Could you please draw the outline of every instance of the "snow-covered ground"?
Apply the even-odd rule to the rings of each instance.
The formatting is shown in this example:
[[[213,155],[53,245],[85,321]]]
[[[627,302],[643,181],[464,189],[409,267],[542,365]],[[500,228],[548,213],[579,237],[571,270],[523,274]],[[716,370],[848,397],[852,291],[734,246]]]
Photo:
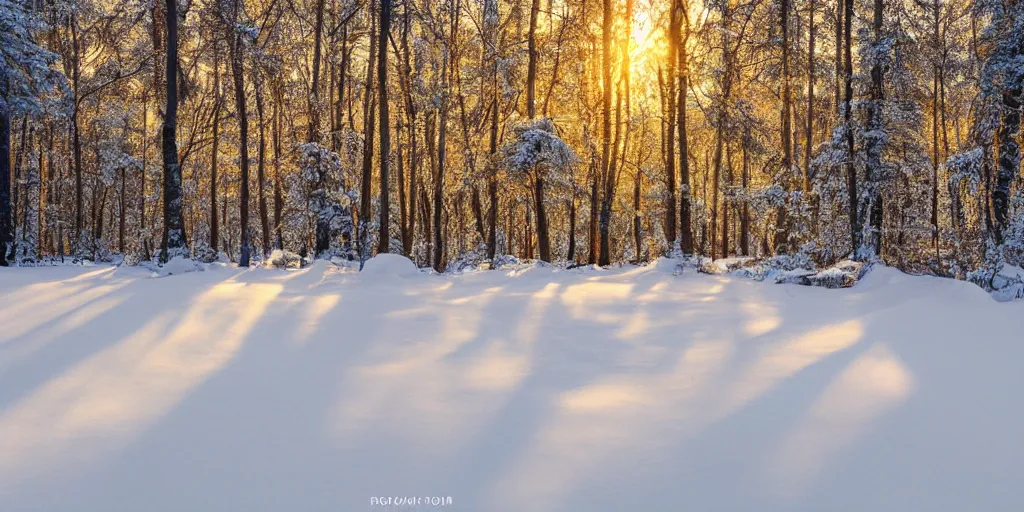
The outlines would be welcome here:
[[[364,275],[321,263],[301,271],[219,268],[156,279],[140,268],[78,267],[0,269],[0,512],[114,512],[455,510],[469,512],[508,511],[1024,511],[1024,303],[998,303],[972,284],[876,269],[854,288],[838,290],[771,284],[686,271],[672,276],[670,264],[608,270],[535,268],[438,276],[418,273],[394,261],[373,263]],[[377,501],[420,497],[419,505],[383,507]],[[423,497],[451,498],[450,505],[428,506]]]

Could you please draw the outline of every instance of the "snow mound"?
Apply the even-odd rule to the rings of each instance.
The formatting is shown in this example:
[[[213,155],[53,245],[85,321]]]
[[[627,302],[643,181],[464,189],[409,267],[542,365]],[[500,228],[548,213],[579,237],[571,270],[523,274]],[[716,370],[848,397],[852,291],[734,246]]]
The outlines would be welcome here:
[[[399,277],[410,277],[419,274],[419,270],[411,260],[403,256],[395,254],[386,253],[384,254],[379,254],[365,262],[361,272],[363,276],[384,277],[392,276]]]
[[[677,275],[683,272],[683,264],[678,258],[660,257],[654,263],[654,270],[661,273]]]

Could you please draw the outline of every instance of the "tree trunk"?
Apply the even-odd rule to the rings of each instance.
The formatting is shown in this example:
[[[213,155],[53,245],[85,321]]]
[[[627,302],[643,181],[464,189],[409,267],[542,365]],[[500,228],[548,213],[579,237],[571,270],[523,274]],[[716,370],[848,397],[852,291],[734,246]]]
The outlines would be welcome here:
[[[433,201],[433,223],[434,233],[432,262],[434,270],[440,273],[444,270],[443,254],[444,256],[442,219],[444,186],[447,146],[447,126],[449,106],[449,100],[446,95],[442,99],[438,118],[437,173],[434,178]],[[450,85],[449,75],[450,71],[450,61],[453,41],[447,41],[443,50],[441,79],[446,85]],[[455,34],[451,33],[452,40],[455,38]],[[457,15],[453,13],[453,18]]]
[[[793,164],[792,143],[792,110],[789,30],[789,22],[790,0],[781,0],[780,15],[780,23],[782,35],[782,115],[781,130],[783,189],[788,193],[791,188],[791,178]],[[783,205],[778,208],[775,238],[775,249],[776,253],[788,251],[789,226],[788,211],[789,201],[788,196]]]
[[[308,142],[318,142],[319,137],[320,113],[321,108],[319,95],[320,83],[322,34],[323,30],[323,16],[325,0],[316,0],[314,31],[314,46],[312,68],[312,80],[310,86],[309,109],[309,123],[307,137]]]
[[[497,46],[498,42],[498,19],[499,13],[496,0],[488,0],[485,4],[485,34],[490,36],[488,52],[490,70],[491,113],[490,118],[489,151],[491,162],[497,161],[500,102],[498,50]],[[487,248],[487,258],[493,262],[497,252],[498,194],[498,187],[496,174],[492,168],[488,175],[488,190],[489,202]]]
[[[569,201],[569,226],[567,255],[566,259],[571,263],[575,263],[576,242],[576,238],[575,234],[576,230],[577,214],[577,207],[575,198],[575,194],[574,192]]]
[[[388,253],[390,240],[389,225],[390,208],[389,167],[390,145],[390,130],[388,106],[387,70],[387,43],[390,32],[392,0],[381,0],[378,52],[378,84],[380,127],[380,186],[381,190],[378,253]]]
[[[73,59],[72,68],[72,78],[73,100],[71,119],[72,145],[75,173],[75,226],[72,245],[76,258],[79,254],[81,241],[85,240],[84,225],[84,201],[82,149],[79,118],[80,66],[80,44],[78,36],[76,10],[72,9],[71,20],[72,50]],[[171,40],[170,35],[172,29],[176,38],[177,23],[175,19],[171,28],[172,22],[168,21],[167,28],[169,36],[167,55],[170,60],[172,51],[176,54],[176,39]],[[164,133],[164,145],[167,141],[166,129],[167,123],[165,118]],[[176,169],[177,156],[175,151],[174,162]],[[165,158],[165,176],[167,171],[167,163]],[[176,14],[176,10],[168,11],[169,17],[172,12]],[[175,47],[171,48],[172,40]],[[171,137],[173,143],[174,133]]]
[[[244,54],[242,34],[237,32],[232,38],[232,42],[230,46],[237,118],[239,126],[239,142],[240,190],[239,197],[240,219],[240,248],[238,266],[243,267],[249,267],[251,246],[249,226],[249,165],[248,142],[248,124],[244,80]],[[233,20],[238,20],[240,11],[240,0],[234,0]],[[176,0],[167,0],[171,2]]]
[[[845,18],[843,13],[845,6],[845,0],[836,0],[835,47],[835,69],[834,92],[834,108],[837,118],[843,116],[841,108],[844,103],[844,95],[843,95],[845,79],[844,62],[844,30]]]
[[[810,181],[810,165],[813,143],[814,115],[814,94],[816,59],[815,52],[815,38],[816,34],[815,19],[815,0],[810,0],[809,7],[808,64],[807,103],[807,115],[804,151],[803,180],[803,190],[805,194],[810,192],[811,188]],[[746,150],[744,146],[744,156]]]
[[[678,46],[678,69],[679,77],[678,100],[675,105],[679,143],[679,170],[681,185],[679,193],[680,197],[679,219],[680,229],[680,249],[685,254],[694,254],[694,244],[692,227],[690,171],[688,149],[687,102],[689,84],[688,55],[687,46],[690,34],[689,18],[685,13],[685,7],[680,0],[675,0],[678,9],[684,13],[680,20],[680,24],[685,23],[686,35]]]
[[[851,252],[855,254],[860,244],[860,235],[857,210],[858,206],[858,198],[856,169],[853,164],[854,152],[854,134],[852,128],[853,72],[852,53],[852,21],[854,9],[854,0],[843,0],[845,12],[843,17],[844,47],[844,99],[842,108],[847,146],[847,152],[845,165],[847,177],[848,207],[851,241]]]
[[[214,107],[212,126],[212,136],[210,178],[210,235],[209,246],[214,252],[218,251],[219,243],[219,229],[217,201],[217,186],[219,143],[219,130],[221,107],[221,97],[218,44],[214,43]]]
[[[256,79],[255,96],[257,109],[259,130],[258,139],[257,186],[259,217],[260,215],[262,251],[264,258],[270,255],[270,236],[269,217],[265,192],[266,178],[265,174],[266,164],[265,110],[264,105],[263,85],[259,69],[255,69]]]
[[[605,186],[605,195],[601,202],[601,207],[599,227],[600,233],[600,252],[598,260],[598,265],[605,266],[610,264],[610,242],[609,235],[612,200],[608,195],[614,191],[614,177],[611,172],[611,162],[610,158],[612,129],[612,55],[611,48],[614,13],[612,0],[603,0],[602,42],[602,115],[602,152],[601,171]]]
[[[676,191],[677,184],[676,171],[676,155],[675,140],[676,130],[672,129],[671,119],[680,119],[675,115],[676,111],[677,95],[681,104],[685,99],[685,92],[678,92],[676,87],[683,87],[683,71],[679,70],[679,79],[677,80],[677,64],[681,59],[676,58],[681,49],[680,40],[680,18],[683,13],[682,0],[672,0],[672,5],[670,11],[667,64],[667,92],[665,99],[665,118],[667,125],[664,132],[667,196],[665,228],[665,236],[670,250],[674,249],[677,239],[677,230]],[[680,162],[685,162],[685,154],[681,153]],[[680,133],[684,129],[679,127]]]
[[[385,49],[377,49],[377,25],[373,11],[374,3],[372,0],[366,4],[371,22],[371,30],[369,35],[370,45],[370,52],[368,58],[366,85],[363,104],[364,123],[363,130],[364,142],[363,146],[360,203],[360,209],[358,222],[359,252],[361,263],[370,257],[370,250],[369,222],[372,212],[372,166],[375,130],[374,123],[376,117],[372,113],[371,103],[373,99],[374,91],[375,66],[377,59],[376,53]],[[318,233],[318,249],[322,242]]]
[[[536,36],[537,22],[540,6],[540,0],[532,0],[528,37],[527,105],[527,115],[530,120],[534,119],[536,115],[535,98],[537,68],[539,52],[536,45]],[[534,194],[536,213],[536,230],[541,261],[551,262],[550,245],[546,210],[544,202],[544,181],[543,170],[535,169]]]
[[[634,210],[633,227],[635,247],[635,258],[638,263],[646,259],[642,255],[642,241],[641,202],[642,172],[638,167],[634,175],[633,206]]]
[[[1021,98],[1022,90],[1019,81],[1016,86],[1002,92],[1001,122],[996,135],[996,140],[998,147],[998,167],[995,186],[993,187],[992,198],[995,233],[997,243],[1002,243],[1004,234],[1009,220],[1009,193],[1014,179],[1018,176],[1021,163],[1021,151],[1019,142],[1022,102]]]
[[[13,243],[12,223],[12,209],[10,193],[11,186],[10,179],[11,175],[10,128],[10,109],[4,97],[0,95],[0,266],[8,266],[7,256],[9,246]]]
[[[749,205],[749,201],[745,198],[742,205],[740,232],[740,250],[742,256],[750,256],[750,247],[749,232],[750,228]],[[749,158],[748,154],[747,141],[750,137],[749,128],[747,129],[742,146],[742,187],[745,193],[749,190]]]
[[[412,92],[411,75],[412,71],[409,38],[411,23],[408,2],[403,4],[403,30],[402,34],[403,66],[403,78],[402,82],[406,107],[405,112],[408,119],[408,127],[410,143],[409,162],[409,214],[407,229],[403,231],[403,252],[409,257],[412,253],[416,233],[417,201],[419,184],[418,171],[420,164],[417,149],[417,130],[415,105],[412,98]]]
[[[870,259],[881,253],[882,196],[880,190],[883,145],[879,137],[867,137],[866,146],[866,168],[865,179],[868,185],[869,197],[865,198],[868,203],[861,206],[866,210],[861,213],[862,221],[866,220],[870,238],[862,241],[863,250],[857,250],[859,258]],[[884,129],[883,112],[884,91],[883,86],[883,66],[881,61],[876,59],[871,67],[871,103],[868,111],[867,128],[870,133],[879,133]],[[873,25],[874,45],[879,45],[882,39],[883,9],[883,0],[874,0]]]
[[[275,233],[274,242],[275,249],[283,249],[282,217],[283,203],[283,194],[281,188],[281,176],[280,159],[281,153],[280,138],[280,107],[281,97],[279,85],[275,85],[274,92],[274,98],[272,116],[272,136],[274,175],[274,206],[273,221]]]
[[[162,247],[161,260],[166,263],[173,255],[187,255],[182,211],[181,182],[181,171],[178,161],[176,138],[177,104],[177,81],[176,72],[178,37],[177,31],[178,25],[177,4],[176,0],[167,0],[167,20],[166,101],[167,105],[162,133],[164,172],[163,196],[164,226],[161,247]],[[78,150],[80,160],[80,146]]]

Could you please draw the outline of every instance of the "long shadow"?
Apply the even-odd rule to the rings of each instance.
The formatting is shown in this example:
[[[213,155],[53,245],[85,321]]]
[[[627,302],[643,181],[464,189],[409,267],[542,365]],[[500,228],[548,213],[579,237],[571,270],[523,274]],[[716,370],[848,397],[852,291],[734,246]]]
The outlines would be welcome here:
[[[290,510],[299,502],[317,504],[312,510],[329,510],[328,503],[344,503],[342,480],[345,472],[360,470],[338,445],[330,423],[339,389],[353,381],[353,373],[387,327],[386,311],[379,308],[383,302],[392,307],[414,306],[415,298],[397,298],[399,289],[358,282],[348,275],[328,275],[316,270],[282,280],[283,290],[260,317],[233,358],[188,394],[114,461],[111,470],[122,484],[136,490],[130,496],[118,498],[127,510],[151,510],[147,496],[164,496],[162,506],[169,510],[237,509],[242,510]],[[300,337],[295,326],[312,302],[336,294],[340,297],[319,314],[316,326]],[[245,272],[245,282],[265,283],[277,276],[270,269]],[[143,470],[158,460],[166,478],[155,478]],[[297,499],[295,482],[301,482],[303,496]],[[389,301],[368,297],[381,294],[391,297]],[[176,492],[182,485],[188,485],[189,493]]]
[[[127,337],[159,314],[170,314],[176,322],[191,302],[191,298],[201,295],[207,289],[190,286],[166,286],[166,281],[139,277],[132,279],[123,287],[79,305],[13,340],[0,353],[11,358],[1,362],[3,371],[0,375],[0,412],[48,381],[59,376],[96,353]],[[32,345],[36,337],[49,335],[48,331],[56,328],[62,320],[67,320],[98,301],[121,299],[116,305],[63,332],[54,332],[51,339],[28,351],[19,350],[18,345]],[[159,302],[147,300],[157,291],[168,300]],[[209,284],[213,287],[223,280]],[[183,279],[189,276],[178,276]]]
[[[133,374],[133,368],[98,368],[100,362],[123,364],[142,363],[164,340],[158,329],[174,330],[196,299],[232,277],[232,272],[211,280],[209,276],[178,276],[162,279],[139,278],[116,293],[127,299],[118,306],[65,333],[33,358],[5,375],[3,389],[11,393],[5,397],[6,407],[0,415],[0,428],[6,437],[0,444],[11,449],[0,462],[0,495],[15,501],[27,495],[32,503],[52,500],[53,509],[68,507],[64,493],[56,492],[33,496],[33,488],[60,473],[59,487],[71,488],[102,473],[96,470],[111,464],[121,447],[147,426],[118,425],[110,418],[123,415],[150,420],[157,411],[131,412],[128,408],[137,407],[143,398],[137,396],[130,404],[118,401],[134,391],[110,386],[119,379],[142,379],[125,381],[123,385],[148,387],[161,385],[146,381],[147,374]],[[21,469],[12,474],[13,453],[26,460]],[[160,293],[165,301],[151,301],[153,293]],[[99,391],[105,387],[114,393],[109,394]],[[167,283],[178,280],[174,287]]]

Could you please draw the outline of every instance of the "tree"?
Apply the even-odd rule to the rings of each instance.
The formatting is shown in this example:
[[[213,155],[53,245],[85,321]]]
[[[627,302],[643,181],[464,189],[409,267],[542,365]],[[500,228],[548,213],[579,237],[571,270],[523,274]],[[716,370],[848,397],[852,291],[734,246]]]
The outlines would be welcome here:
[[[176,138],[177,125],[178,93],[177,65],[178,57],[178,23],[179,19],[176,0],[166,0],[167,14],[166,25],[167,29],[166,76],[166,108],[162,134],[162,143],[164,178],[163,187],[163,205],[164,226],[161,247],[161,261],[166,262],[176,256],[188,256],[182,209],[181,171],[178,159],[178,148]]]
[[[377,69],[378,73],[378,85],[380,125],[380,183],[381,191],[378,253],[388,253],[390,241],[389,226],[390,203],[389,180],[390,130],[388,104],[388,87],[387,80],[388,72],[387,45],[390,35],[392,0],[381,0]]]

